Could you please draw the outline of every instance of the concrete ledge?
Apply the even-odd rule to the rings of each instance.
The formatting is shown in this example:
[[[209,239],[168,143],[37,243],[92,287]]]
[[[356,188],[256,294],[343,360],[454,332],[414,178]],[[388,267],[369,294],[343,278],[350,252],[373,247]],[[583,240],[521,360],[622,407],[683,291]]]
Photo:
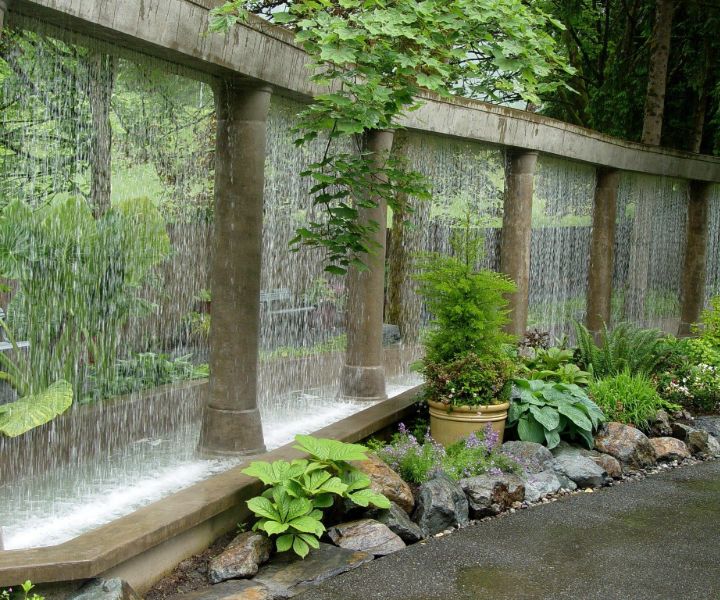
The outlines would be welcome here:
[[[214,77],[247,78],[272,84],[276,93],[306,102],[321,90],[309,81],[307,66],[311,59],[294,43],[292,33],[258,18],[236,27],[225,35],[207,33],[209,9],[219,4],[220,0],[15,0],[11,6],[9,22],[32,28],[34,23],[16,16],[35,18],[65,30],[76,32],[126,49],[169,61]],[[485,143],[533,150],[568,159],[621,170],[720,183],[720,159],[629,142],[528,112],[461,98],[443,99],[427,94],[423,108],[402,118],[400,124],[410,129]]]
[[[215,538],[249,517],[243,502],[259,492],[261,485],[258,481],[242,474],[244,464],[201,482],[104,526],[57,546],[0,552],[0,587],[14,585],[29,579],[36,583],[80,581],[108,572],[122,574],[139,590],[147,589],[178,562],[205,547]],[[420,391],[419,386],[320,430],[314,435],[352,442],[361,440],[409,415]],[[263,460],[292,459],[303,455],[289,444],[261,456]]]

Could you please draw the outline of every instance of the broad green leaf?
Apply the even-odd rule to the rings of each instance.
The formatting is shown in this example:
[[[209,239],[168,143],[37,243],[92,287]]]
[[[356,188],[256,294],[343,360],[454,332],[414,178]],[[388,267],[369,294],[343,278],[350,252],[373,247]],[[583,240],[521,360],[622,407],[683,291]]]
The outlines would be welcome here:
[[[280,516],[271,501],[264,497],[260,496],[251,499],[247,501],[248,508],[255,514],[268,519],[276,521],[281,521]]]
[[[302,539],[298,536],[295,536],[293,542],[292,548],[295,553],[303,559],[309,552],[309,547],[307,543]]]
[[[295,448],[306,452],[318,459],[324,461],[359,461],[366,460],[368,449],[362,445],[356,444],[350,444],[330,439],[322,439],[307,435],[297,435],[295,438],[297,444]]]
[[[371,481],[368,475],[357,469],[352,469],[343,474],[342,481],[347,487],[347,491],[350,492],[364,489],[370,486]]]
[[[319,548],[319,542],[318,538],[313,535],[305,533],[300,533],[296,536],[304,541],[311,547],[317,549]]]
[[[545,430],[545,436],[546,444],[549,449],[556,447],[560,442],[560,436],[559,431],[555,430],[549,431],[551,430]]]
[[[276,541],[276,547],[278,552],[284,552],[289,550],[292,546],[294,538],[294,534],[286,534],[278,537]]]
[[[313,533],[320,536],[325,530],[324,525],[319,521],[309,516],[304,516],[293,520],[288,524],[298,531],[305,533]]]
[[[559,415],[557,409],[550,406],[539,407],[531,406],[530,411],[537,421],[547,430],[553,430],[557,428],[559,424]]]
[[[64,412],[71,406],[73,399],[72,386],[67,382],[62,380],[53,384],[43,391],[0,406],[0,432],[9,437],[16,437],[32,429],[48,422]]]
[[[269,520],[265,522],[263,529],[270,535],[275,535],[283,533],[291,526],[287,523],[283,523],[272,520]]]
[[[570,420],[578,427],[585,430],[590,431],[592,430],[592,424],[589,418],[583,411],[568,403],[563,403],[558,406],[558,411]]]
[[[545,430],[532,416],[525,414],[518,422],[518,435],[522,441],[527,441],[539,443],[543,443],[545,440]]]
[[[382,509],[389,509],[391,505],[390,501],[382,494],[380,494],[369,489],[364,489],[359,491],[348,494],[348,498],[360,507],[366,507],[371,504]]]

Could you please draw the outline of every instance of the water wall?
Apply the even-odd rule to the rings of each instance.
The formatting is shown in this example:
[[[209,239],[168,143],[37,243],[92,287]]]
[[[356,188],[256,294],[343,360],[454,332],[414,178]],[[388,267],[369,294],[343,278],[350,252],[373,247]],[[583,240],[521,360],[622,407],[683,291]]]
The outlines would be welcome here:
[[[415,133],[406,133],[399,141],[396,152],[406,158],[408,167],[424,175],[429,181],[432,197],[429,201],[409,199],[412,210],[404,214],[396,214],[393,219],[388,252],[389,275],[386,320],[398,324],[406,340],[415,340],[429,318],[417,293],[412,277],[419,254],[430,252],[453,254],[452,238],[466,227],[470,228],[473,236],[484,237],[483,249],[478,256],[478,268],[499,269],[499,237],[501,229],[504,181],[504,157],[502,151],[473,143]]]
[[[720,295],[720,185],[713,185],[710,199],[708,232],[707,253],[707,267],[705,293],[706,303],[713,297]]]
[[[548,332],[556,338],[572,334],[574,320],[584,321],[585,311],[593,203],[596,177],[594,167],[541,156],[536,167],[533,204],[528,327],[535,327]]]
[[[613,284],[613,321],[630,321],[643,326],[659,328],[673,333],[677,331],[680,313],[680,293],[686,233],[688,187],[687,182],[673,179],[632,174],[624,174],[621,179],[618,195],[617,222],[615,250],[615,270]]]

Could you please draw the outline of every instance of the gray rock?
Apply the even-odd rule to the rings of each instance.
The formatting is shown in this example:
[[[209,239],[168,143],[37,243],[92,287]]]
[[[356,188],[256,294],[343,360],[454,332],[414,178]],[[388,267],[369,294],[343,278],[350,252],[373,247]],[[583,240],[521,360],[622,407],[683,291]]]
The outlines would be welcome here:
[[[269,560],[273,545],[271,541],[264,535],[254,532],[244,532],[235,537],[221,554],[211,559],[208,568],[208,575],[210,582],[215,584],[230,579],[253,577],[258,572],[259,566]]]
[[[658,462],[659,461],[681,460],[690,457],[690,453],[684,441],[671,437],[658,437],[649,439],[654,448]]]
[[[416,543],[424,539],[425,534],[421,528],[409,518],[406,512],[395,503],[391,503],[391,508],[387,510],[373,509],[367,513],[368,517],[386,525],[390,530],[396,534],[407,544],[411,544]]]
[[[370,477],[371,483],[370,488],[376,492],[385,495],[390,501],[394,502],[409,514],[411,514],[414,508],[414,499],[412,491],[408,484],[394,471],[390,467],[374,454],[369,454],[367,460],[363,461],[356,461],[351,464]]]
[[[279,553],[268,563],[261,567],[257,575],[253,578],[252,583],[261,584],[272,594],[272,598],[288,598],[301,592],[327,579],[358,567],[372,560],[373,555],[360,551],[354,551],[334,546],[329,544],[321,543],[319,549],[312,550],[303,560],[291,552]]]
[[[540,471],[542,472],[528,474],[525,480],[525,500],[529,502],[536,502],[543,497],[557,492],[563,487],[561,481],[553,470]]]
[[[420,485],[413,519],[427,535],[433,535],[452,527],[461,527],[469,524],[469,511],[468,502],[463,491],[455,482],[444,476],[440,476]]]
[[[386,525],[372,519],[361,519],[339,524],[330,528],[328,534],[331,540],[338,546],[346,549],[363,551],[376,556],[383,556],[405,548],[405,544],[399,536],[392,531]]]
[[[525,497],[525,486],[523,480],[516,476],[503,474],[498,476],[490,475],[483,475],[460,480],[459,484],[467,498],[471,516],[476,519],[497,514],[510,508],[514,501],[522,501]]]
[[[71,596],[70,600],[141,600],[141,598],[126,581],[118,578],[112,579],[93,579],[83,586],[76,595]]]
[[[561,484],[561,488],[565,490],[573,491],[577,489],[577,484],[562,473],[555,472],[556,475]]]
[[[553,459],[552,453],[544,446],[538,443],[518,441],[510,441],[504,443],[501,447],[501,452],[512,458],[522,466],[526,473],[539,473],[547,470],[551,468]]]
[[[649,421],[649,431],[651,436],[656,437],[666,437],[672,435],[672,428],[669,415],[665,410],[659,409],[654,418]]]
[[[597,464],[590,458],[583,455],[579,449],[570,447],[556,448],[553,452],[555,459],[553,466],[555,472],[565,476],[574,482],[580,487],[599,487],[608,483],[611,479],[604,469]]]
[[[623,473],[622,466],[618,460],[608,454],[606,454],[593,450],[582,449],[581,453],[591,459],[611,477],[615,479],[621,478]]]
[[[720,438],[720,416],[700,416],[702,417],[697,417],[694,423],[695,428],[706,431],[716,438]]]
[[[685,439],[689,451],[693,454],[701,454],[715,457],[720,456],[720,444],[714,436],[710,435],[707,431],[694,429],[687,434],[686,441]]]
[[[383,324],[383,346],[387,346],[399,343],[401,340],[401,335],[399,327],[397,325],[389,324]]]
[[[170,600],[273,600],[286,597],[271,592],[268,588],[261,584],[253,581],[239,579],[224,582],[197,590],[189,593],[175,595]]]
[[[640,431],[633,427],[616,422],[611,422],[604,425],[595,437],[595,447],[598,451],[613,456],[625,467],[632,469],[638,469],[655,464],[656,460],[654,450],[647,437]]]
[[[672,437],[676,438],[682,441],[687,442],[690,433],[697,430],[695,428],[687,424],[678,422],[674,422],[672,425]]]

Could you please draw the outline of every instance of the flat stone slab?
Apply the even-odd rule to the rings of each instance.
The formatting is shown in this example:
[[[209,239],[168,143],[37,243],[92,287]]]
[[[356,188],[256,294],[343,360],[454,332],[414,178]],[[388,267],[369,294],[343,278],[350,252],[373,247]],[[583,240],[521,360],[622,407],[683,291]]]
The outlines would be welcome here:
[[[373,556],[365,552],[345,549],[322,543],[319,549],[313,550],[303,559],[289,552],[276,555],[270,562],[261,568],[257,575],[253,578],[252,583],[261,584],[274,594],[273,598],[288,598],[305,589],[337,575],[347,572],[373,560]]]
[[[230,580],[189,593],[174,596],[169,600],[274,600],[281,597],[270,592],[264,585],[248,580]]]
[[[342,548],[363,551],[376,556],[383,556],[405,548],[405,542],[386,525],[372,519],[361,519],[339,524],[329,529],[328,534],[333,543]]]

